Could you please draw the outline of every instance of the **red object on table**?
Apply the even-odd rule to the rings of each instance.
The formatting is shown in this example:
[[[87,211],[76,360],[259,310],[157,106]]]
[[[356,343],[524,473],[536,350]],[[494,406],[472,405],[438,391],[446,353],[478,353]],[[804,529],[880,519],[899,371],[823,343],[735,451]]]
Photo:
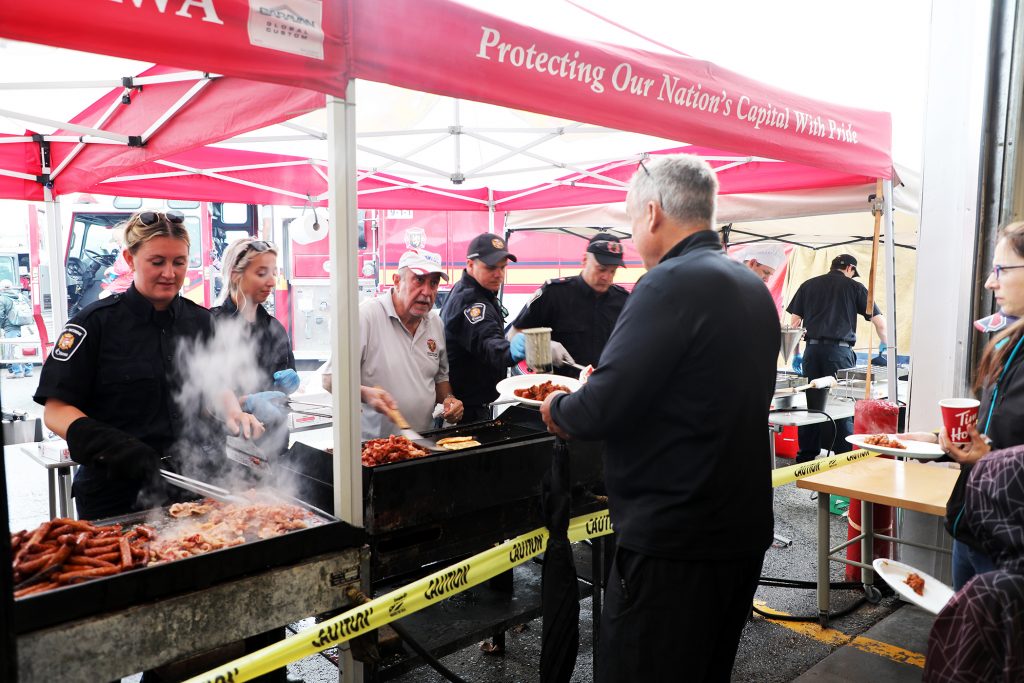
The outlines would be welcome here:
[[[893,402],[885,400],[860,400],[855,403],[854,416],[854,434],[892,434],[898,431],[899,406]],[[893,536],[893,509],[889,506],[875,504],[873,517],[874,521],[873,529],[875,533]],[[851,499],[848,510],[848,540],[862,533],[860,500]],[[891,542],[875,540],[873,546],[873,558],[891,558]],[[861,562],[861,544],[857,543],[847,547],[845,556],[852,561]],[[845,571],[846,581],[857,581],[860,577],[860,568],[846,564]]]
[[[798,453],[799,448],[798,437],[798,427],[793,424],[788,426],[783,426],[782,431],[774,434],[775,451],[776,457],[795,458]]]

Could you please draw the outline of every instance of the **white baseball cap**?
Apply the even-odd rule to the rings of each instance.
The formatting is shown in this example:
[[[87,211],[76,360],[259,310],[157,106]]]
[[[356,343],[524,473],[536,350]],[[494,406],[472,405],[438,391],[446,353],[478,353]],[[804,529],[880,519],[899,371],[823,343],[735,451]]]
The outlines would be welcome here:
[[[433,273],[438,273],[446,282],[449,279],[442,265],[441,258],[439,254],[421,249],[410,249],[402,254],[398,265],[399,269],[404,268],[408,268],[413,272],[419,275],[427,275]]]

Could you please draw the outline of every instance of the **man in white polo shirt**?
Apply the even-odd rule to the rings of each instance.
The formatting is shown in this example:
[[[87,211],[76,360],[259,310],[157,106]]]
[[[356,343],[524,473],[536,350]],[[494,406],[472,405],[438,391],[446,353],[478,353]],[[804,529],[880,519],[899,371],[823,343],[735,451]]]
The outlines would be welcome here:
[[[443,322],[433,308],[441,278],[447,279],[438,254],[413,248],[402,255],[392,290],[360,304],[361,360],[362,439],[382,438],[399,431],[381,411],[387,407],[398,408],[414,430],[422,432],[431,429],[435,404],[442,404],[442,417],[450,424],[462,420],[463,403],[452,395]]]

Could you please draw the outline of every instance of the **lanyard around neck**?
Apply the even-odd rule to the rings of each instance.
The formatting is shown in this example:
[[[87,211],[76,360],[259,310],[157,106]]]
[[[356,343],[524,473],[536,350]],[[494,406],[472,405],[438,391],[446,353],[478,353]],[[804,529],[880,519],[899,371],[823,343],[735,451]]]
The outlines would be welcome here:
[[[1014,359],[1024,340],[1024,335],[1018,341],[1012,350],[994,386],[989,409],[983,433],[988,434],[994,408],[999,390],[999,385],[1008,370],[1010,365]]]

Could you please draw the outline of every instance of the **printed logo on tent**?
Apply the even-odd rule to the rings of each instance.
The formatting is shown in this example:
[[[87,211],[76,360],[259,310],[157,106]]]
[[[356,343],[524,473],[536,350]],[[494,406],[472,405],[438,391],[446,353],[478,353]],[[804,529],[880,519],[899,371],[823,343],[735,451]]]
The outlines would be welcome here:
[[[324,60],[324,38],[322,21],[323,13],[322,0],[249,0],[248,34],[252,45],[287,53]]]
[[[423,249],[426,245],[426,237],[424,229],[420,228],[409,228],[404,232],[406,246],[411,249]]]

